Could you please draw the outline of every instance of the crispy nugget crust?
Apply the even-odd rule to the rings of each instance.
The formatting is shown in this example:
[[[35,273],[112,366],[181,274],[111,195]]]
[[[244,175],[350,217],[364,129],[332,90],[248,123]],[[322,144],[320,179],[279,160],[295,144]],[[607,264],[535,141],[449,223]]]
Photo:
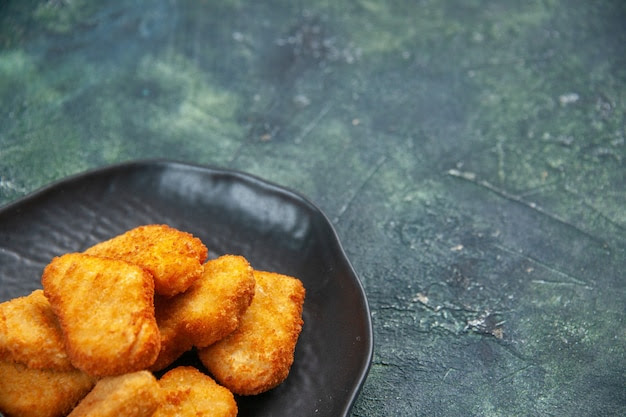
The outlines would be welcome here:
[[[52,369],[62,371],[68,371],[74,369],[65,351],[61,329],[50,305],[42,290],[36,290],[27,296],[16,298],[0,304],[0,359],[8,360],[22,364],[34,369]]]
[[[239,325],[241,318],[252,301],[255,285],[252,268],[243,256],[225,255],[205,263],[202,276],[184,293],[168,299],[157,298],[155,304],[157,320],[161,335],[161,352],[151,370],[163,369],[192,347],[205,347],[221,339],[235,330]]]
[[[172,296],[186,290],[201,274],[203,264],[207,256],[207,248],[201,241],[190,234],[170,227],[166,225],[147,225],[137,227],[106,241],[97,244],[86,250],[86,254],[122,260],[136,264],[147,270],[154,276],[156,293],[167,296]]]
[[[96,381],[84,373],[75,369],[71,371],[37,370],[28,368],[23,365],[19,364],[0,361],[0,411],[7,416],[34,417],[58,417],[65,416],[89,391]]]
[[[45,294],[58,318],[62,329],[67,352],[73,365],[93,376],[117,375],[147,368],[154,363],[160,349],[160,337],[154,314],[154,298],[153,280],[150,274],[138,266],[122,261],[97,257],[83,254],[73,253],[54,258],[44,271],[42,279]]]
[[[256,282],[255,297],[243,317],[239,328],[222,340],[206,348],[199,350],[199,356],[202,362],[220,384],[239,395],[252,395],[267,391],[281,383],[287,376],[294,359],[295,346],[303,325],[302,310],[305,294],[305,290],[301,282],[295,278],[271,272],[253,271]]]
[[[193,367],[177,367],[168,372],[158,381],[164,393],[164,400],[153,417],[195,417],[199,416],[210,417],[236,417],[238,410],[233,394],[226,388],[219,385],[210,377],[202,373]]]
[[[67,417],[151,417],[161,402],[162,394],[159,384],[153,375],[147,371],[140,371],[119,376],[107,377],[99,380],[93,389],[73,410]]]

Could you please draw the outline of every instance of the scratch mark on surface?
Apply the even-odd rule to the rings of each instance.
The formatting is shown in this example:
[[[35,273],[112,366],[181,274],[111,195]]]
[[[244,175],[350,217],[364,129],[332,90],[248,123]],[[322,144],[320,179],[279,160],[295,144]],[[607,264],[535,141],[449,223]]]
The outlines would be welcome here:
[[[330,102],[325,105],[311,122],[303,128],[298,136],[294,138],[294,142],[297,144],[301,143],[302,140],[316,127],[324,116],[328,113],[332,106]]]
[[[535,279],[537,280],[531,280],[532,283],[543,285],[564,286],[581,286],[586,289],[591,290],[593,289],[593,287],[586,285],[582,285],[574,282],[552,281]]]
[[[467,373],[467,370],[461,368],[450,366],[448,366],[444,375],[441,380],[443,382],[445,382],[446,378],[454,371],[462,374]]]
[[[594,289],[585,280],[578,278],[571,274],[560,270],[523,252],[516,251],[501,245],[493,245],[503,251],[513,255],[521,257],[547,270],[552,273],[565,279],[565,281],[532,280],[532,282],[540,284],[565,285],[573,285],[580,286],[586,289],[590,290]]]
[[[475,185],[485,189],[503,198],[524,206],[550,219],[576,231],[602,246],[608,248],[609,246],[607,242],[575,225],[557,215],[547,211],[534,202],[526,200],[516,195],[510,193],[502,189],[497,187],[485,180],[480,180],[476,178],[476,173],[460,171],[456,169],[449,169],[446,174],[467,181]]]
[[[529,364],[529,366],[537,366],[537,364],[533,362],[531,358],[518,351],[514,346],[507,342],[500,340],[496,339],[498,344],[513,356],[521,361],[522,361]]]
[[[340,220],[343,214],[345,213],[364,187],[371,179],[386,161],[388,156],[384,155],[378,159],[378,160],[372,167],[369,172],[365,176],[363,182],[357,187],[354,189],[352,194],[348,200],[339,210],[337,216],[333,219],[333,223],[337,224]]]
[[[246,141],[242,141],[237,147],[232,154],[228,162],[232,164],[233,163],[237,160],[241,153],[244,147],[248,145],[248,142]]]
[[[621,230],[626,230],[626,225],[622,224],[618,221],[613,219],[588,201],[590,200],[570,187],[566,186],[564,188],[565,192],[573,196],[577,199],[581,201],[583,205],[598,216],[617,228]],[[615,196],[622,196],[622,194],[615,193]]]
[[[596,207],[589,203],[584,199],[582,201],[583,205],[603,219],[612,225],[621,230],[624,231],[626,230],[626,226],[623,225],[617,221],[611,218],[600,210],[596,208]]]
[[[530,364],[529,364],[506,375],[498,379],[497,382],[499,383],[505,380],[512,378],[516,375],[528,369],[534,365]]]
[[[500,183],[504,183],[506,179],[505,175],[504,164],[505,157],[503,145],[502,140],[502,138],[498,138],[497,145],[496,143],[496,148],[498,159],[498,176]]]

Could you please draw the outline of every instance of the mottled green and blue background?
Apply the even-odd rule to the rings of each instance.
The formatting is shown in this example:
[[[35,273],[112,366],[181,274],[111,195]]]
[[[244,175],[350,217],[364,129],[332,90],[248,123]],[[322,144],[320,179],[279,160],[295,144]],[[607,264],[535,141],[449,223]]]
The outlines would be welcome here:
[[[7,204],[51,182],[88,169],[134,159],[165,158],[243,170],[301,192],[319,205],[332,221],[367,292],[374,322],[375,354],[369,377],[353,410],[354,416],[626,416],[626,2],[577,0],[267,1],[159,1],[0,0],[0,205]]]

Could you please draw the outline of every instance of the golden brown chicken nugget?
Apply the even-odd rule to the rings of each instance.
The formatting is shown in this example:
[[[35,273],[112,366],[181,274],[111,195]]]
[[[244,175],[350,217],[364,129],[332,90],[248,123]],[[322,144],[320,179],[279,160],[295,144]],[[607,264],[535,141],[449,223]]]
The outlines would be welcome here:
[[[190,234],[165,225],[147,225],[137,227],[117,236],[88,248],[84,253],[92,255],[122,260],[136,264],[149,271],[154,277],[156,293],[167,296],[172,296],[186,290],[201,274],[203,264],[207,256],[207,248],[200,240]]]
[[[217,384],[212,378],[193,367],[184,367],[180,366],[169,371],[158,381],[164,393],[164,399],[153,417],[195,417],[199,416],[210,417],[235,417],[239,411],[233,395],[228,389]]]
[[[67,417],[151,417],[158,407],[162,399],[161,389],[155,377],[149,371],[139,371],[118,376],[104,378],[98,381],[94,388],[89,393],[73,410]]]
[[[66,353],[61,330],[55,315],[49,303],[42,290],[36,290],[27,296],[16,298],[0,304],[0,359],[8,360],[26,365],[30,368],[37,369],[72,370],[74,369]]]
[[[5,416],[36,417],[58,417],[65,416],[91,389],[95,385],[95,380],[79,370],[64,371],[31,369],[19,364],[0,361],[0,410]]]
[[[148,369],[155,372],[163,369],[170,365],[175,361],[183,354],[193,348],[193,343],[181,332],[177,326],[164,326],[159,323],[157,318],[161,340],[161,349],[157,358],[153,364]],[[158,318],[158,307],[156,307]],[[155,305],[158,306],[158,301]]]
[[[172,363],[177,357],[194,346],[205,347],[221,339],[235,330],[239,325],[241,318],[251,302],[254,294],[255,283],[252,267],[243,256],[225,255],[205,263],[202,276],[184,293],[168,299],[157,298],[155,303],[157,320],[161,334],[161,354],[151,369],[156,370],[162,369]]]
[[[153,280],[149,273],[138,266],[123,261],[103,258],[77,253],[57,257],[45,268],[42,279],[45,294],[59,320],[63,333],[66,350],[73,365],[91,375],[98,376],[117,375],[144,369],[153,364],[160,350],[160,337],[154,314],[154,300]]]
[[[221,385],[240,395],[252,395],[267,391],[281,383],[287,376],[294,359],[295,346],[303,325],[302,312],[305,290],[301,282],[295,278],[271,272],[253,271],[256,282],[255,297],[243,317],[240,326],[233,333],[209,347],[199,350],[199,356],[202,362]]]

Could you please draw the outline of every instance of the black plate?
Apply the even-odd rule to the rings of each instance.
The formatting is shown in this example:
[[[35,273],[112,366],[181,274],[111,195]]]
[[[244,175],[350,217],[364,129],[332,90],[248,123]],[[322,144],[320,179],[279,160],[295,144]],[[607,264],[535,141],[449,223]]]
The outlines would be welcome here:
[[[80,251],[95,243],[141,224],[162,223],[193,233],[208,246],[210,258],[229,253],[244,255],[256,269],[270,270],[296,276],[302,280],[307,291],[303,315],[304,327],[297,345],[294,364],[286,381],[278,387],[262,395],[237,398],[241,416],[347,416],[369,370],[373,347],[370,314],[364,291],[341,246],[333,228],[324,214],[310,202],[298,194],[245,173],[165,161],[143,161],[117,165],[75,176],[56,183],[0,209],[0,301],[27,294],[40,286],[40,273],[52,257],[71,251]]]

